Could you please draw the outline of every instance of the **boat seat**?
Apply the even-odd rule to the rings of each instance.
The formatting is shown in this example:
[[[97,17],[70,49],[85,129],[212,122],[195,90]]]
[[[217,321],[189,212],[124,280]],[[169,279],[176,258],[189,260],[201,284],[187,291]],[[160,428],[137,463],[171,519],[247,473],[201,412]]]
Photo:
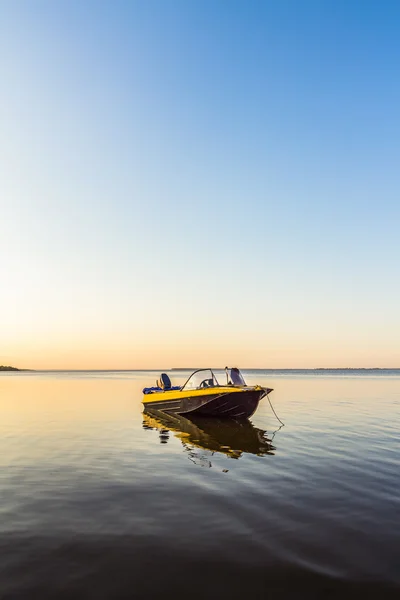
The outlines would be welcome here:
[[[232,385],[237,386],[241,386],[245,385],[245,383],[242,376],[240,372],[237,368],[232,368],[230,374],[231,381]]]
[[[162,373],[160,376],[160,378],[159,387],[160,387],[164,390],[170,390],[172,386],[171,381],[169,377],[166,373]]]

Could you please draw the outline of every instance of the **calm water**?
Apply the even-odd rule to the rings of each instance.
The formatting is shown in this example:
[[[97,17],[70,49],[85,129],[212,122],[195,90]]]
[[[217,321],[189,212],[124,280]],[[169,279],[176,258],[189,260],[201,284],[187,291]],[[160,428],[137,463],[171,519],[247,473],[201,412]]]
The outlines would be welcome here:
[[[127,598],[183,596],[191,598],[339,598],[361,595],[365,598],[398,598],[400,594],[400,372],[355,373],[249,372],[246,380],[274,387],[271,401],[285,425],[281,429],[265,399],[248,425],[207,421],[162,421],[142,414],[141,387],[152,384],[159,373],[144,372],[92,373],[2,373],[0,381],[0,598]],[[170,377],[179,384],[188,374],[175,371]]]

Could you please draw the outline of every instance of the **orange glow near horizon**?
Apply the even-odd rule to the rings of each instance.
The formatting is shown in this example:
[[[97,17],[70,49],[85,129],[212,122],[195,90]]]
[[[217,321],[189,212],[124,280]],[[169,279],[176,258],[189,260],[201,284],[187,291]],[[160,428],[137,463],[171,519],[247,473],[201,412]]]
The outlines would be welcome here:
[[[365,345],[361,348],[359,343],[339,340],[309,340],[308,345],[288,339],[275,340],[271,338],[267,341],[259,337],[242,341],[232,336],[231,340],[201,339],[197,341],[164,339],[150,339],[133,341],[103,338],[94,340],[70,340],[64,344],[53,345],[49,339],[34,343],[14,345],[6,355],[0,355],[0,364],[9,365],[24,369],[106,369],[115,370],[174,368],[180,367],[193,368],[205,366],[223,367],[227,364],[250,368],[339,368],[343,367],[364,368],[398,368],[400,364],[400,355],[390,344],[380,348],[379,358],[375,348]]]

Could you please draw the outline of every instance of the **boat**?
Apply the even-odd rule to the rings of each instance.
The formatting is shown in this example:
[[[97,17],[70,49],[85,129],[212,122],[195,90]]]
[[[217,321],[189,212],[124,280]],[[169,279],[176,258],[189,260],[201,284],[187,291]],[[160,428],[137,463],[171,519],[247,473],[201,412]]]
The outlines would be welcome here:
[[[244,454],[251,454],[259,456],[274,455],[275,448],[272,444],[272,439],[268,437],[267,432],[254,426],[248,419],[226,419],[197,416],[185,417],[178,414],[169,414],[160,410],[145,409],[143,413],[143,429],[150,430],[158,430],[160,443],[168,443],[170,431],[179,440],[187,451],[193,453],[195,448],[208,451],[212,453],[217,452],[225,455],[231,458],[238,459]]]
[[[144,407],[163,411],[171,414],[212,416],[223,418],[248,418],[255,412],[261,399],[268,395],[273,389],[258,385],[248,386],[238,368],[230,368],[226,367],[223,373],[226,382],[220,384],[213,369],[199,369],[194,371],[182,386],[173,386],[167,373],[162,373],[155,386],[143,389],[143,401]]]

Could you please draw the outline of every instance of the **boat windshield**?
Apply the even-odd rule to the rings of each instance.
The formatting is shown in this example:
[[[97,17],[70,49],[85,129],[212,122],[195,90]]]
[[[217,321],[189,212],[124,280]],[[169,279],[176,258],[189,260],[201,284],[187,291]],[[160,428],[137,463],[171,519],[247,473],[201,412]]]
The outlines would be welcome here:
[[[184,390],[202,389],[211,387],[220,386],[212,370],[210,369],[203,369],[194,372],[189,378],[181,389]]]

